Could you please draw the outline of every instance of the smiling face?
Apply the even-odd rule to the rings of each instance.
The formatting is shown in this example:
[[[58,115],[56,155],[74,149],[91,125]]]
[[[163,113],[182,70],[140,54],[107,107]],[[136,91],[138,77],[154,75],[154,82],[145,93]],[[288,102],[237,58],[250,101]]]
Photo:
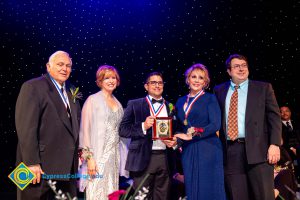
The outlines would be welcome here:
[[[144,84],[144,86],[147,91],[149,95],[156,99],[160,99],[162,95],[163,91],[163,87],[164,85],[162,77],[157,75],[150,76],[146,84]]]
[[[187,81],[188,85],[189,85],[191,94],[195,94],[199,92],[206,86],[205,73],[202,71],[198,69],[194,69],[190,74]]]
[[[104,78],[101,82],[100,85],[101,85],[101,89],[106,91],[110,93],[112,93],[116,88],[118,84],[118,82],[116,74],[112,71],[109,71],[105,73]]]
[[[112,93],[112,91],[116,89],[117,85],[118,87],[120,83],[120,77],[116,69],[112,66],[107,65],[103,65],[99,67],[96,73],[96,82],[97,86],[106,91],[110,93]]]
[[[49,61],[46,66],[47,66],[47,70],[48,72],[54,80],[56,80],[59,84],[63,85],[64,82],[69,78],[72,68],[72,63],[71,59],[67,53],[65,52],[59,51],[50,56]]]
[[[231,67],[227,69],[228,74],[231,76],[232,80],[235,84],[239,84],[243,82],[248,79],[249,74],[248,65],[246,61],[246,60],[235,58],[234,57],[231,61],[230,66]]]
[[[282,120],[287,121],[291,119],[291,112],[289,108],[285,106],[284,106],[280,108],[281,118]]]

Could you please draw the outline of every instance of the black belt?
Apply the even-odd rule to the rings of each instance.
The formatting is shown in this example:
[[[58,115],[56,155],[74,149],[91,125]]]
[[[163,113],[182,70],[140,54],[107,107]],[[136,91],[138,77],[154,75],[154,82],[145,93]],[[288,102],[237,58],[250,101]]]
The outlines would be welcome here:
[[[237,139],[233,141],[231,140],[227,140],[227,144],[241,143],[245,143],[245,138],[237,138]]]
[[[165,154],[166,152],[166,150],[152,150],[152,154]]]

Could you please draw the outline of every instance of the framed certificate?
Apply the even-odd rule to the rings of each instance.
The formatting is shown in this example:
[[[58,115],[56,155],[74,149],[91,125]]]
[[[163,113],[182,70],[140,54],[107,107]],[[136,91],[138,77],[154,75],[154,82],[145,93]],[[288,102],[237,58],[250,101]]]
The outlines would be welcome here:
[[[162,140],[168,140],[172,139],[172,117],[156,117],[156,120],[155,118],[153,128],[152,135],[152,139],[155,140],[159,139]]]

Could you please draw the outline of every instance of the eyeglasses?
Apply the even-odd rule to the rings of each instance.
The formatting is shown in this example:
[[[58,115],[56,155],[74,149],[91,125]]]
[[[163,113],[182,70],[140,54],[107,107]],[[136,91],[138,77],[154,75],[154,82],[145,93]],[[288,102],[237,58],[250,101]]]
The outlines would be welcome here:
[[[248,65],[245,63],[243,64],[239,65],[241,64],[236,64],[231,67],[231,68],[236,69],[241,68],[239,69],[244,69],[248,68]]]
[[[153,86],[158,85],[159,86],[163,86],[164,85],[163,81],[150,81],[146,83],[149,84]]]

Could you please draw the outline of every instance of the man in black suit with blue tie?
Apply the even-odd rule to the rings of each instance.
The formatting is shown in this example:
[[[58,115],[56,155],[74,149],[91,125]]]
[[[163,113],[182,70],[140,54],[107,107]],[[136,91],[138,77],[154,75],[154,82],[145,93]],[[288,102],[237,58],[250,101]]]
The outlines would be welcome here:
[[[130,171],[130,175],[134,181],[134,189],[136,189],[147,174],[150,174],[143,185],[145,187],[149,187],[148,199],[163,200],[167,200],[169,195],[170,177],[167,154],[167,148],[175,145],[176,141],[170,141],[152,140],[152,125],[153,127],[155,117],[167,117],[171,115],[170,105],[162,98],[163,88],[164,84],[162,74],[154,71],[153,73],[149,74],[144,85],[144,86],[148,93],[146,97],[129,101],[120,126],[119,136],[127,138],[131,138],[131,142],[129,146],[129,150],[125,169]]]
[[[15,121],[18,138],[17,155],[16,165],[22,162],[35,174],[36,178],[22,191],[18,189],[17,195],[18,199],[27,200],[54,199],[55,194],[47,184],[47,180],[43,179],[43,174],[61,176],[61,179],[51,179],[56,181],[57,190],[61,190],[65,193],[69,193],[72,197],[76,196],[76,179],[71,179],[66,176],[77,173],[78,163],[78,158],[77,154],[80,114],[80,104],[70,92],[70,85],[66,82],[70,75],[72,67],[72,61],[68,53],[62,51],[58,51],[51,55],[47,64],[47,74],[37,78],[29,80],[23,84],[18,97],[16,105]]]

